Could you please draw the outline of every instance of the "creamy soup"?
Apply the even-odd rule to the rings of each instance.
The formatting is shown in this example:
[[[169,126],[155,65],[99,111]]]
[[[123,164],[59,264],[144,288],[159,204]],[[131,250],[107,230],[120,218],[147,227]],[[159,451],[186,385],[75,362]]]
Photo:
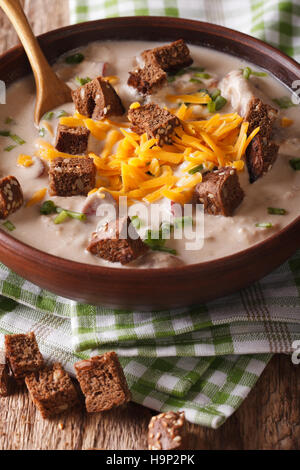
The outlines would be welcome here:
[[[278,157],[272,169],[253,184],[249,184],[249,177],[246,165],[242,171],[238,171],[239,181],[245,193],[244,199],[231,217],[204,214],[203,246],[196,250],[186,249],[186,239],[167,239],[164,248],[175,251],[150,251],[144,256],[125,266],[128,267],[162,267],[197,263],[222,257],[240,251],[265,239],[288,224],[300,215],[300,172],[292,168],[289,162],[292,157],[300,157],[300,144],[296,136],[300,121],[298,105],[282,109],[274,103],[274,99],[285,97],[291,98],[289,90],[271,76],[239,75],[239,70],[249,66],[236,58],[208,49],[189,45],[194,62],[192,66],[203,72],[190,70],[169,79],[168,83],[156,93],[145,98],[133,88],[127,85],[128,73],[140,64],[140,52],[158,46],[158,44],[147,42],[112,42],[92,43],[80,49],[85,59],[79,64],[68,64],[64,59],[74,53],[68,53],[55,64],[54,69],[74,90],[79,84],[75,77],[92,79],[102,74],[116,77],[114,86],[126,109],[134,102],[153,102],[171,109],[174,113],[181,103],[167,100],[167,96],[193,94],[203,89],[220,89],[228,103],[217,112],[221,115],[237,112],[243,115],[243,100],[250,93],[258,94],[266,102],[280,110],[274,134],[281,145]],[[43,199],[34,203],[31,198],[38,191],[48,187],[47,160],[45,164],[39,150],[45,141],[54,146],[56,128],[61,115],[73,116],[75,111],[74,103],[68,103],[55,110],[42,121],[38,130],[33,124],[35,93],[33,78],[29,76],[13,84],[7,91],[7,104],[0,106],[0,129],[9,131],[25,140],[22,146],[9,137],[1,136],[1,157],[0,170],[2,176],[13,175],[18,179],[23,190],[25,203],[23,207],[7,218],[14,228],[10,233],[14,237],[29,245],[56,256],[90,264],[121,267],[121,263],[112,263],[93,255],[86,249],[93,233],[101,223],[99,216],[88,213],[84,221],[70,218],[56,225],[53,220],[57,215],[40,215],[40,207],[44,201],[51,200],[59,207],[80,213],[93,196],[52,197],[46,193]],[[190,120],[210,120],[215,113],[209,113],[206,105],[195,105]],[[106,141],[90,136],[88,151],[101,156]],[[156,201],[171,217],[175,217],[170,200],[164,196]],[[171,165],[173,174],[181,178],[188,162]],[[222,79],[233,70],[241,83],[227,84]],[[149,227],[140,217],[137,229],[143,239]],[[34,163],[27,167],[19,158],[20,154],[32,157]],[[284,209],[284,215],[268,213],[269,207]],[[107,190],[105,196],[107,204],[116,205],[115,200]],[[112,119],[121,125],[128,123],[126,115]],[[151,204],[142,201],[148,211]],[[249,65],[253,70],[258,71],[257,67]],[[118,141],[111,151],[115,152]],[[1,230],[8,230],[6,224]],[[126,132],[131,132],[127,125]]]

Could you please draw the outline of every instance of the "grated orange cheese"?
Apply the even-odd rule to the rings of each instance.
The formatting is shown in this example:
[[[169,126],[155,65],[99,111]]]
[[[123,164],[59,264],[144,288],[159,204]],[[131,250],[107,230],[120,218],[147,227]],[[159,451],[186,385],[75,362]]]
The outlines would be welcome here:
[[[18,158],[17,164],[21,166],[28,167],[32,166],[34,162],[33,161],[32,157],[28,155],[22,154],[20,154]]]
[[[30,207],[36,204],[41,201],[45,198],[47,192],[47,188],[43,188],[35,192],[30,200],[26,202],[26,207]]]
[[[217,113],[207,119],[203,118],[196,120],[193,116],[193,105],[206,104],[212,99],[206,94],[200,92],[192,95],[176,95],[168,96],[169,101],[176,102],[183,101],[179,108],[169,110],[180,119],[181,126],[177,127],[172,139],[172,144],[159,147],[157,139],[150,137],[145,133],[141,135],[127,130],[131,123],[120,123],[104,119],[100,121],[95,121],[81,115],[77,112],[71,117],[62,117],[59,122],[71,126],[83,126],[89,129],[92,135],[101,142],[102,150],[96,153],[89,153],[89,157],[93,159],[97,170],[96,187],[88,194],[92,194],[100,189],[109,192],[118,202],[119,196],[127,196],[129,205],[136,200],[152,203],[164,197],[181,204],[185,204],[190,201],[194,187],[202,181],[202,173],[198,172],[192,175],[188,172],[202,163],[209,172],[215,167],[231,166],[242,172],[244,168],[244,156],[248,146],[259,131],[259,126],[248,136],[249,123],[243,122],[243,118],[236,113],[221,114]],[[83,157],[60,153],[46,141],[39,141],[36,154],[43,159],[50,161],[58,157],[68,158]],[[129,107],[133,109],[138,108],[141,103],[135,102]],[[178,173],[178,165],[185,163],[184,167]],[[193,103],[192,107],[186,104]]]

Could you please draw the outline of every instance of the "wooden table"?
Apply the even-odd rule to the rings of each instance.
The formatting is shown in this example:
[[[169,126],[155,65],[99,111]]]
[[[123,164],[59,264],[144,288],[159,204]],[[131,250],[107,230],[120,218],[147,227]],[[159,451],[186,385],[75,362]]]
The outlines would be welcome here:
[[[49,422],[41,419],[24,390],[21,390],[10,398],[0,399],[0,450],[21,449],[88,449],[92,448],[109,449],[145,449],[146,443],[145,437],[148,422],[152,414],[148,409],[134,404],[99,415],[88,415],[82,410],[75,411],[70,415]],[[190,449],[300,449],[300,366],[293,366],[289,356],[275,356],[254,389],[237,412],[217,431],[212,430],[189,424],[190,441]],[[36,35],[69,23],[68,0],[26,0],[22,2]],[[0,11],[0,52],[12,47],[18,40],[5,16]]]

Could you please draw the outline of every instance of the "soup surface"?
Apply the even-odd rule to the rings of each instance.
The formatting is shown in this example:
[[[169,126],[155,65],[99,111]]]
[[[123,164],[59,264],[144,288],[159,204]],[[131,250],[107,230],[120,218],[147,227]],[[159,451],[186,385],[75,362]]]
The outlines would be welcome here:
[[[57,73],[74,89],[79,86],[78,79],[94,78],[100,75],[109,76],[127,111],[133,102],[152,102],[177,112],[184,101],[184,97],[170,100],[169,96],[191,95],[205,89],[219,89],[228,101],[219,111],[209,112],[206,105],[186,103],[187,109],[191,107],[190,120],[195,121],[209,120],[218,113],[221,116],[237,112],[242,113],[243,99],[248,93],[248,85],[254,88],[264,101],[279,110],[278,118],[274,128],[274,137],[280,144],[279,155],[272,169],[251,185],[246,165],[236,173],[246,196],[231,217],[204,214],[203,240],[198,249],[187,249],[187,238],[175,239],[173,232],[161,248],[157,247],[124,267],[163,267],[197,263],[223,257],[242,250],[268,237],[288,224],[300,215],[300,172],[292,168],[290,159],[300,157],[300,143],[296,135],[300,122],[299,107],[291,105],[289,91],[270,75],[242,77],[244,89],[234,100],[222,79],[232,71],[244,69],[249,65],[236,58],[201,47],[189,46],[195,68],[170,77],[167,84],[155,94],[144,97],[127,84],[128,72],[140,65],[140,52],[161,45],[147,42],[112,42],[92,43],[80,50],[84,57],[83,62],[70,64],[65,61],[73,52],[59,59],[54,67]],[[1,176],[14,175],[20,183],[24,194],[25,205],[7,218],[13,226],[11,235],[27,244],[53,255],[85,263],[115,267],[121,267],[121,263],[113,263],[92,254],[86,249],[92,236],[103,219],[98,215],[88,213],[84,221],[69,217],[61,223],[54,223],[55,215],[42,215],[39,210],[44,201],[51,200],[59,207],[81,213],[94,195],[65,197],[50,196],[46,191],[41,199],[32,199],[36,192],[48,187],[47,159],[43,159],[46,141],[54,146],[56,128],[61,118],[75,115],[74,103],[68,103],[44,117],[38,130],[34,125],[33,119],[35,92],[33,78],[29,76],[15,83],[7,91],[7,104],[0,107],[0,128],[23,139],[15,141],[9,136],[0,136],[1,163],[0,168]],[[176,202],[163,195],[155,201],[161,208],[171,226],[176,216]],[[89,152],[103,158],[103,149],[107,153],[107,138],[98,139],[92,135],[89,140]],[[185,161],[176,164],[166,162],[177,179],[194,175],[183,171],[192,163]],[[98,168],[98,186],[108,188],[104,192],[106,201],[114,206],[117,198],[109,193],[109,182]],[[153,226],[140,215],[136,227],[143,240]],[[106,132],[119,128],[131,133],[125,113],[122,117],[111,118],[117,124]],[[132,197],[129,206],[140,201],[149,212],[151,204],[141,198],[136,201]],[[120,141],[126,134],[120,135],[109,151],[114,154]],[[20,154],[31,157],[32,161],[28,167],[21,158]],[[271,213],[269,208],[282,209],[281,213]],[[185,154],[194,155],[197,149],[192,148]],[[257,67],[250,65],[251,69],[258,71]],[[184,151],[177,146],[177,153]],[[6,225],[0,229],[8,230]]]

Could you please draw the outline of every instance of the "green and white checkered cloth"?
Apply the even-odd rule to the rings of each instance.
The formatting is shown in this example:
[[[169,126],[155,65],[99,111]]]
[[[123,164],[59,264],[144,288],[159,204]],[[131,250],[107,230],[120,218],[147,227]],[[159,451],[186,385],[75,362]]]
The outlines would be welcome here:
[[[274,352],[292,353],[294,341],[300,340],[300,251],[294,257],[261,281],[234,295],[202,305],[197,308],[148,313],[120,311],[80,304],[45,291],[14,274],[4,266],[0,266],[0,348],[3,343],[4,334],[35,331],[42,352],[46,358],[61,361],[70,373],[74,373],[73,364],[79,358],[114,349],[119,354],[133,397],[134,401],[159,411],[181,409],[186,411],[187,420],[216,429],[238,408],[258,379]],[[257,35],[296,57],[300,55],[300,42],[298,36],[300,25],[300,6],[295,2],[244,0],[242,9],[239,1],[233,0],[104,0],[70,0],[71,21],[75,22],[111,16],[130,15],[169,15],[211,21]]]

